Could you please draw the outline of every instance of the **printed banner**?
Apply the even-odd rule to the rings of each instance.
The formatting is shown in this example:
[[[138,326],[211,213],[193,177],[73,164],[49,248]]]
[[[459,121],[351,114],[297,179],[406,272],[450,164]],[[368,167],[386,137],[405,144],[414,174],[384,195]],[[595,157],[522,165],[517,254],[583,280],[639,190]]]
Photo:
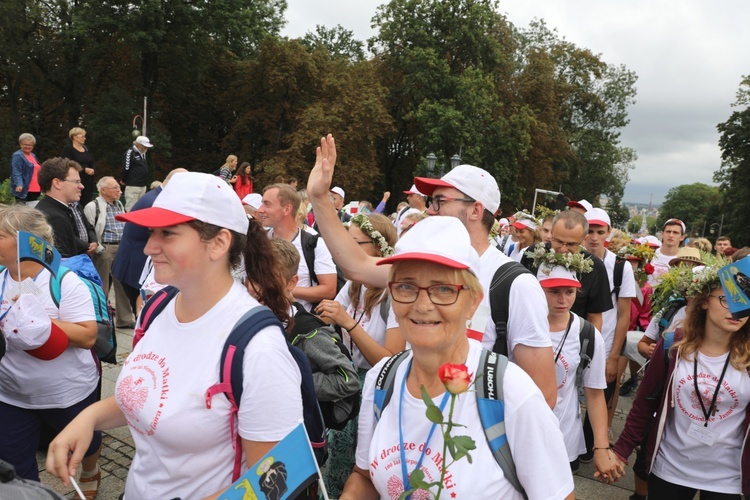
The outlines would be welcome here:
[[[746,257],[736,262],[726,265],[719,270],[719,277],[724,290],[727,304],[734,319],[739,319],[750,316],[750,257]]]
[[[220,496],[218,500],[283,500],[289,498],[295,498],[309,485],[318,480],[318,471],[316,461],[303,424],[301,422],[296,428],[274,447]]]
[[[61,257],[59,253],[55,248],[40,237],[30,233],[22,231],[18,231],[17,237],[18,245],[18,257],[19,263],[22,261],[34,261],[46,267],[53,275],[57,275],[58,269],[60,265]]]

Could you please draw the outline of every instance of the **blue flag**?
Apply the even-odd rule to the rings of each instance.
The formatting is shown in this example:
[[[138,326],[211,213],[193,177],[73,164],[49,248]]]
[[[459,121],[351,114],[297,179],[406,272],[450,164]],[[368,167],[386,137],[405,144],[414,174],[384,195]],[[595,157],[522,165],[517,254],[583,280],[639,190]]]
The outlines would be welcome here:
[[[719,270],[719,277],[724,290],[727,304],[733,318],[737,320],[745,317],[750,316],[750,257],[746,257],[723,267]]]
[[[57,275],[58,269],[60,265],[61,257],[59,253],[55,248],[40,237],[30,233],[22,231],[18,231],[17,237],[18,245],[18,257],[19,263],[23,261],[33,261],[42,265],[50,271],[53,275]]]
[[[283,500],[289,498],[295,498],[309,485],[315,482],[319,476],[319,472],[313,452],[303,424],[301,422],[296,428],[274,447],[223,493],[219,496],[219,500],[265,500]]]

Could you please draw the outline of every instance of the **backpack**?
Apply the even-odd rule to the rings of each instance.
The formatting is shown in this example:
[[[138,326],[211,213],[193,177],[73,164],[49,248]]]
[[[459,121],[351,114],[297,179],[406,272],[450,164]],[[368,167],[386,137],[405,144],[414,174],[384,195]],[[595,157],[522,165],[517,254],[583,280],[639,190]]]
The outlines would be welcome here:
[[[518,262],[513,261],[504,264],[498,268],[493,277],[489,290],[491,316],[495,324],[497,337],[494,345],[492,351],[504,356],[508,356],[507,329],[507,324],[509,312],[509,303],[510,287],[517,276],[531,272]]]
[[[206,395],[206,407],[211,409],[211,400],[215,394],[224,393],[232,406],[230,413],[230,430],[234,444],[235,456],[233,475],[233,482],[239,478],[242,468],[242,448],[240,435],[235,430],[235,417],[239,409],[243,388],[243,362],[245,349],[254,336],[266,326],[277,326],[286,339],[284,328],[280,320],[266,306],[256,306],[248,311],[237,321],[225,342],[220,360],[219,382],[208,389]],[[321,411],[316,397],[310,365],[305,354],[287,342],[289,350],[300,371],[301,377],[300,389],[302,397],[304,424],[318,464],[322,465],[327,458],[325,428]],[[141,312],[139,325],[134,334],[133,347],[140,341],[155,318],[177,294],[179,290],[172,286],[168,286],[153,295],[144,306]]]
[[[495,459],[503,472],[505,477],[524,499],[528,498],[519,480],[505,431],[504,418],[503,381],[508,360],[505,356],[483,349],[480,358],[476,374],[484,373],[480,383],[475,384],[478,410],[486,438]],[[376,379],[373,409],[377,421],[381,416],[383,411],[391,399],[393,392],[397,368],[406,358],[407,351],[403,351],[390,358],[382,367]]]
[[[55,305],[59,310],[61,298],[61,284],[65,275],[70,272],[74,272],[87,288],[91,296],[94,308],[97,330],[96,342],[93,349],[99,361],[117,365],[117,341],[114,323],[115,311],[108,301],[100,284],[95,282],[93,277],[86,276],[86,272],[80,272],[76,269],[71,269],[61,265],[56,275],[51,273],[49,283],[50,295]],[[0,272],[6,268],[0,265]],[[95,278],[99,279],[97,274]]]
[[[315,250],[320,235],[307,233],[304,229],[300,229],[300,240],[302,251],[302,256],[304,259],[307,266],[311,282],[312,283],[319,283],[314,269],[315,257]],[[337,278],[336,289],[336,296],[346,283],[346,279],[343,272],[338,265],[335,265]],[[317,304],[313,304],[314,308]]]
[[[21,478],[17,476],[13,465],[7,462],[0,460],[0,498],[8,500],[62,500],[65,498],[57,493],[52,489],[37,481],[32,481]]]
[[[613,273],[613,288],[612,293],[614,293],[616,300],[619,299],[619,295],[622,283],[624,268],[624,266],[627,261],[620,256],[616,256],[615,266]]]
[[[681,296],[671,296],[669,299],[666,307],[661,311],[661,316],[658,322],[658,334],[661,335],[671,323],[673,318],[678,311],[687,304],[686,299]]]
[[[593,358],[595,350],[595,327],[587,320],[579,317],[581,323],[580,334],[580,361],[576,371],[576,386],[581,390],[583,386],[583,371],[588,368]]]
[[[333,343],[348,360],[349,364],[353,369],[353,363],[351,353],[334,329],[318,317],[306,311],[301,304],[296,301],[293,305],[296,310],[293,327],[291,331],[291,344],[304,352],[306,340],[316,335],[323,335]],[[326,428],[337,430],[342,430],[350,420],[358,416],[362,394],[358,391],[354,394],[337,401],[318,401]],[[334,408],[343,406],[349,409],[345,419],[336,419],[334,409]],[[343,376],[348,376],[345,371]]]

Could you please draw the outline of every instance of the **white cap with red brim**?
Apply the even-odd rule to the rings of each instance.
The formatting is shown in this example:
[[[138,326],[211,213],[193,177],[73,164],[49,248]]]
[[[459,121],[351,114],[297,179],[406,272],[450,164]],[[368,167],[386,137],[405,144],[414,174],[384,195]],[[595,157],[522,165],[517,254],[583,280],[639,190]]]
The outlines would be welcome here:
[[[560,265],[552,267],[546,264],[542,264],[539,268],[537,273],[537,277],[541,286],[544,288],[571,287],[580,288],[581,284],[573,272]]]
[[[592,208],[584,214],[588,222],[589,226],[602,226],[611,227],[611,221],[609,215],[603,209],[599,208]]]
[[[498,211],[500,204],[500,192],[496,181],[486,170],[470,165],[459,165],[439,179],[415,177],[414,181],[416,189],[430,197],[437,187],[451,187],[460,191],[469,197],[481,203],[485,209],[494,214]]]
[[[248,219],[241,202],[231,186],[219,177],[209,174],[193,172],[182,172],[174,175],[158,196],[151,207],[115,216],[118,221],[131,222],[140,226],[156,228],[173,226],[196,220],[231,230],[246,235],[248,228]]]
[[[378,261],[377,265],[381,265],[406,260],[424,261],[436,263],[454,269],[467,269],[476,275],[479,267],[479,256],[472,246],[469,234],[460,220],[454,217],[442,216],[432,216],[417,223],[395,244],[395,255]]]

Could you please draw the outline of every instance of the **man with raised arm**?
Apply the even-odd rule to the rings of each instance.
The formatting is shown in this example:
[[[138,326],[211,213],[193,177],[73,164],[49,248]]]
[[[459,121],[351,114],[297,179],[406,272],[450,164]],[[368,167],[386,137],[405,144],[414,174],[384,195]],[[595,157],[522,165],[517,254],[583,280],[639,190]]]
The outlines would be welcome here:
[[[494,212],[498,210],[500,196],[496,181],[484,170],[468,165],[460,165],[440,179],[415,179],[416,187],[423,193],[432,197],[428,215],[455,217],[462,221],[470,234],[472,245],[480,256],[479,278],[485,290],[485,296],[470,324],[469,330],[475,332],[485,347],[492,349],[496,340],[495,325],[489,314],[489,286],[496,269],[511,260],[490,244],[489,233]],[[535,277],[530,274],[523,274],[515,278],[510,288],[507,334],[509,358],[527,372],[541,390],[548,404],[553,407],[556,400],[556,383],[552,350],[547,319],[546,299]],[[327,243],[334,260],[350,279],[374,286],[383,287],[387,285],[389,266],[376,266],[377,259],[367,256],[347,233],[339,220],[335,210],[327,200],[336,161],[335,142],[332,135],[322,138],[316,153],[316,163],[307,182],[308,196],[314,208],[319,229]]]

